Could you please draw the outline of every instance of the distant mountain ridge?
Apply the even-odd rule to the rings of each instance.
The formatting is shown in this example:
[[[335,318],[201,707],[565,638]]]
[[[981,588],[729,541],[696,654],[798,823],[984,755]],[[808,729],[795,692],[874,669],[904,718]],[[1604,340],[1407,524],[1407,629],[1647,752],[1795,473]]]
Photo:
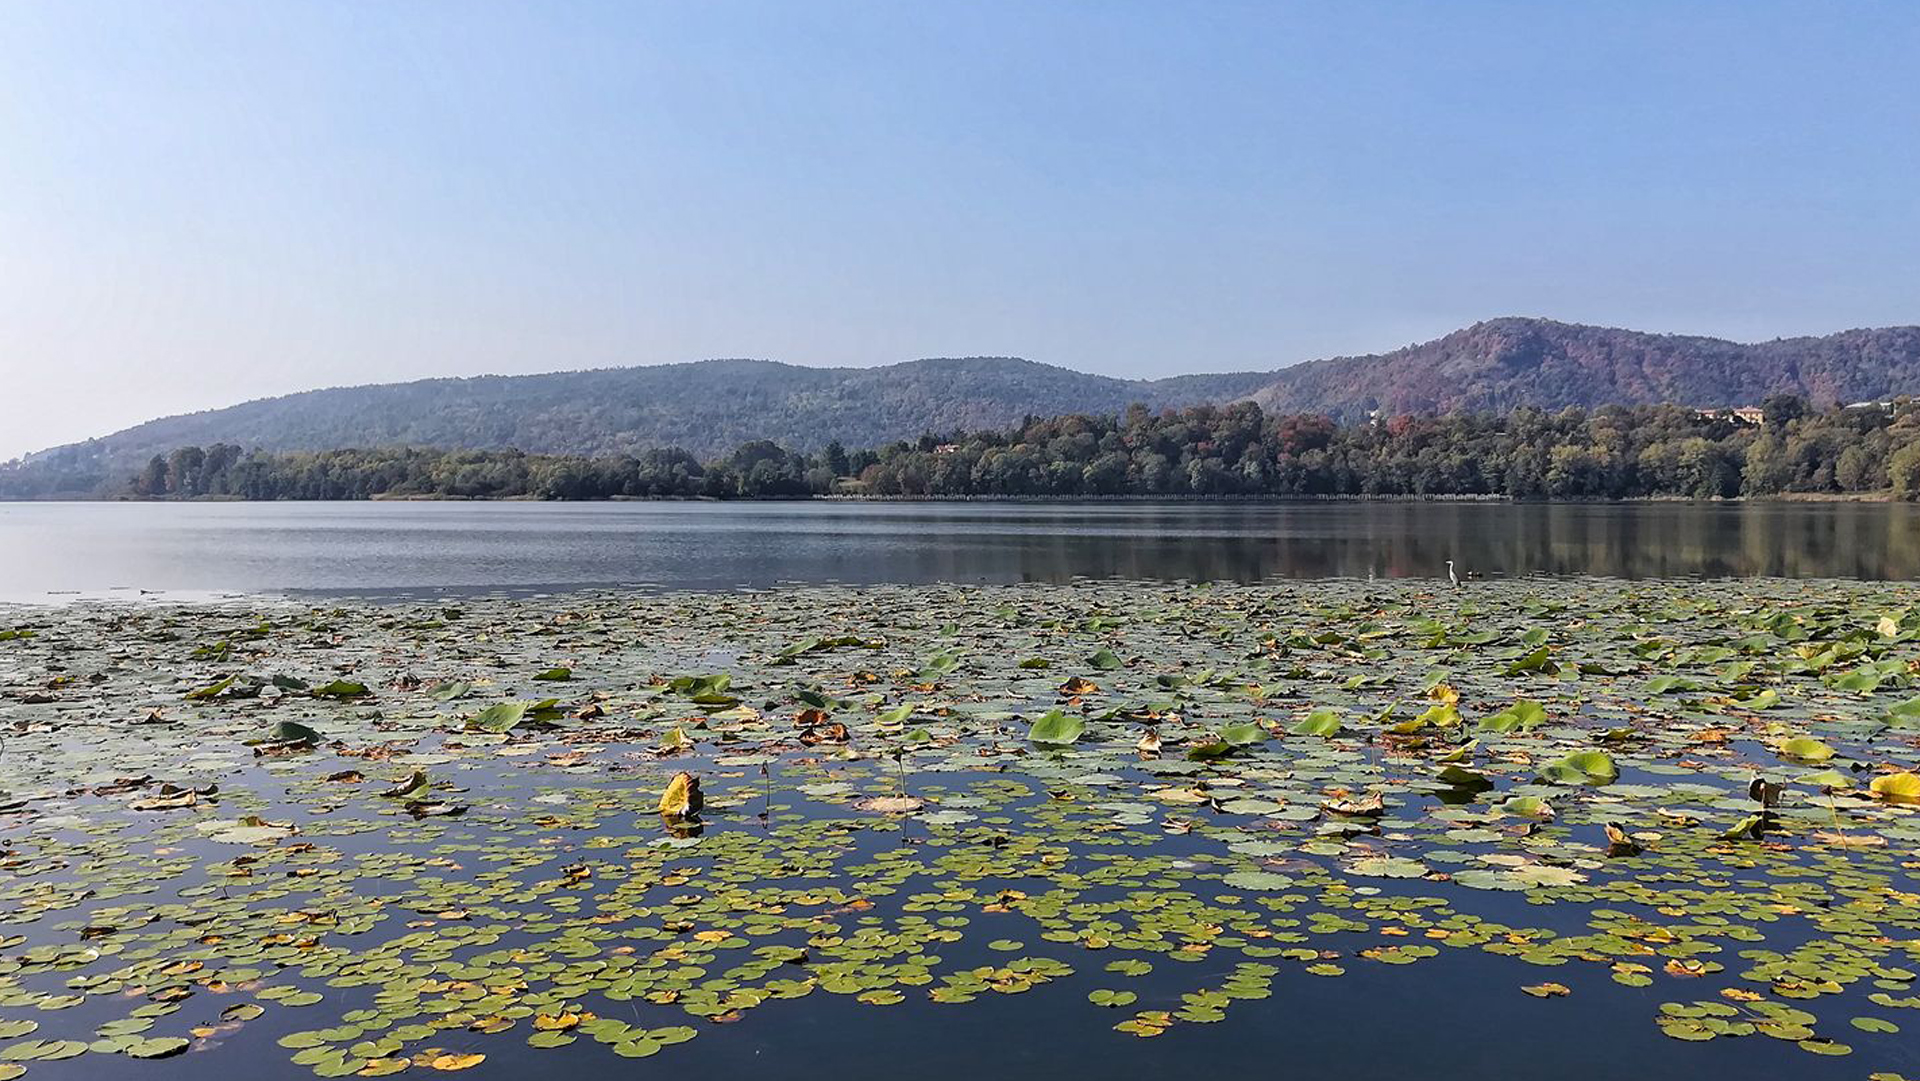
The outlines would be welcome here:
[[[1134,402],[1173,407],[1242,397],[1271,381],[1271,373],[1189,375],[1157,380],[1128,380],[1084,373],[1016,358],[922,359],[874,368],[812,368],[771,361],[733,359],[510,376],[488,375],[313,390],[150,421],[87,443],[115,457],[141,456],[188,444],[232,443],[251,449],[290,451],[406,444],[603,456],[672,445],[704,455],[730,450],[742,442],[764,438],[809,451],[836,439],[850,446],[874,445],[927,432],[1000,427],[1037,412],[1118,412]]]
[[[275,452],[405,444],[605,456],[674,445],[708,457],[755,439],[769,439],[797,450],[815,450],[836,439],[849,447],[877,445],[922,434],[1009,426],[1028,415],[1119,412],[1135,402],[1158,408],[1252,400],[1269,411],[1323,413],[1351,422],[1372,414],[1675,402],[1695,406],[1749,406],[1774,393],[1796,393],[1821,403],[1875,400],[1920,392],[1920,326],[1868,329],[1754,344],[1579,325],[1532,318],[1500,318],[1388,353],[1318,360],[1274,371],[1184,375],[1156,380],[1125,380],[1012,358],[927,359],[871,368],[811,368],[761,360],[726,360],[516,376],[482,376],[315,390],[147,422],[107,436],[42,452],[29,458],[119,476],[178,446],[222,443]]]
[[[1821,337],[1798,337],[1748,345],[1709,337],[1658,334],[1523,318],[1500,318],[1479,323],[1436,340],[1383,354],[1312,361],[1276,373],[1272,383],[1251,395],[1264,408],[1282,412],[1322,412],[1349,419],[1376,409],[1383,413],[1478,411],[1502,412],[1527,405],[1548,408],[1674,403],[1703,406],[1753,406],[1769,395],[1791,392],[1821,404],[1841,404],[1920,392],[1920,326],[1851,330]]]

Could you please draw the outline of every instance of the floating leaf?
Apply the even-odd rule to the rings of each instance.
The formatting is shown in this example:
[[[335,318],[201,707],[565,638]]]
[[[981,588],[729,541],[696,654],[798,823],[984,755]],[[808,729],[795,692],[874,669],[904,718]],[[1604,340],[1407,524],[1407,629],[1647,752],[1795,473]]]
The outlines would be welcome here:
[[[1236,747],[1243,747],[1263,741],[1266,737],[1266,732],[1261,726],[1251,723],[1240,723],[1222,726],[1220,735],[1223,742]]]
[[[372,693],[365,683],[354,681],[337,679],[313,689],[310,693],[315,697],[343,699],[368,696]]]
[[[1233,888],[1260,891],[1273,891],[1289,889],[1295,885],[1297,880],[1287,875],[1264,871],[1241,871],[1227,874],[1222,879],[1223,883]]]
[[[1544,780],[1568,784],[1604,783],[1614,780],[1620,774],[1614,759],[1603,751],[1589,750],[1571,754],[1542,768],[1539,776]]]
[[[1084,719],[1076,714],[1070,714],[1057,709],[1049,711],[1036,720],[1030,728],[1029,739],[1037,743],[1059,745],[1071,744],[1079,739],[1084,729]]]
[[[125,1046],[125,1052],[133,1058],[154,1059],[169,1057],[185,1051],[189,1045],[189,1040],[179,1037],[153,1037],[136,1040]]]
[[[1339,713],[1330,709],[1320,709],[1313,711],[1289,730],[1291,734],[1306,736],[1331,737],[1339,734],[1342,728]]]
[[[1819,762],[1825,761],[1833,757],[1835,753],[1833,748],[1820,740],[1807,736],[1801,736],[1781,742],[1779,752],[1782,756],[1804,761]]]
[[[1869,790],[1875,797],[1892,802],[1920,802],[1920,775],[1903,771],[1874,777],[1870,783]]]
[[[238,676],[228,676],[212,684],[200,687],[186,693],[184,697],[190,700],[206,700],[216,697],[235,685]]]
[[[1547,715],[1541,703],[1526,699],[1520,699],[1506,709],[1482,719],[1478,724],[1479,730],[1497,733],[1531,730],[1546,720]]]
[[[468,719],[465,726],[470,731],[492,732],[497,733],[509,731],[519,725],[526,715],[532,703],[525,701],[506,701],[487,707]]]
[[[1540,818],[1553,818],[1554,811],[1549,802],[1540,796],[1526,795],[1510,797],[1499,804],[1499,809],[1505,813],[1522,816]]]
[[[1448,764],[1435,774],[1439,780],[1454,788],[1476,791],[1488,789],[1494,787],[1494,782],[1482,773],[1454,764]]]

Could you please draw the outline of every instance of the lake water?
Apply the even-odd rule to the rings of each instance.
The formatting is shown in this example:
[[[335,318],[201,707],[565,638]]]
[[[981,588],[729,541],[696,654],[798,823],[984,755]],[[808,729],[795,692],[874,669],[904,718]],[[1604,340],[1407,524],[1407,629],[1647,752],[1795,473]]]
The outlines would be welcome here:
[[[518,592],[619,585],[725,588],[783,583],[1057,582],[1079,577],[1253,581],[1268,578],[1439,576],[1448,558],[1487,578],[1533,574],[1643,577],[1836,577],[1884,580],[1920,578],[1920,507],[1880,504],[1507,504],[1503,503],[1087,504],[793,502],[789,503],[410,503],[0,504],[0,600],[35,601],[79,594],[299,591],[422,594],[503,589]]]
[[[1913,575],[1914,509],[1888,506],[1011,505],[789,504],[0,505],[0,591],[22,599],[292,591],[202,604],[56,604],[0,610],[0,962],[0,1062],[29,1061],[31,1081],[188,1081],[216,1071],[253,1079],[373,1075],[614,1078],[645,1070],[701,1078],[1228,1076],[1491,1079],[1550,1073],[1561,1081],[1753,1076],[1813,1081],[1920,1075],[1910,1019],[1920,967],[1920,808],[1869,794],[1869,777],[1912,767],[1920,632],[1910,586],[1835,580]],[[740,592],[585,591],[549,598],[437,596],[629,583],[726,587],[796,580],[901,584]],[[1262,580],[1260,589],[1112,580],[954,589],[927,582],[1074,578]],[[660,811],[680,770],[700,777],[706,806],[693,820]],[[1462,591],[1435,587],[1447,557],[1490,576]],[[1771,809],[1750,795],[1757,775],[1780,786]]]
[[[1899,717],[1920,632],[1907,587],[1847,582],[1532,580],[1450,591],[1427,580],[1280,582],[1260,589],[1087,581],[1064,586],[836,588],[460,601],[71,605],[7,613],[0,642],[0,939],[0,1060],[29,1059],[28,1081],[174,1081],[386,1075],[438,1077],[440,1054],[473,1056],[472,1081],[560,1076],[954,1081],[1149,1077],[1612,1081],[1677,1077],[1844,1081],[1920,1073],[1911,1017],[1920,958],[1919,810],[1823,786],[1774,752],[1775,733],[1808,732],[1842,771],[1911,761],[1915,726]],[[697,824],[661,818],[659,796],[680,769],[700,776],[707,801]],[[1079,737],[1045,746],[1029,728],[1054,709],[1084,717]],[[1758,771],[1788,784],[1768,827],[1748,787]],[[1418,721],[1441,672],[1465,719]],[[506,732],[487,731],[486,710],[559,698]],[[1210,737],[1265,719],[1264,734],[1224,751]],[[1536,703],[1536,721],[1493,724],[1516,698]],[[1374,812],[1340,812],[1332,796],[1374,792]],[[731,682],[699,693],[672,678],[717,672]],[[1615,853],[1603,822],[1647,846]],[[1339,726],[1301,732],[1311,709]]]

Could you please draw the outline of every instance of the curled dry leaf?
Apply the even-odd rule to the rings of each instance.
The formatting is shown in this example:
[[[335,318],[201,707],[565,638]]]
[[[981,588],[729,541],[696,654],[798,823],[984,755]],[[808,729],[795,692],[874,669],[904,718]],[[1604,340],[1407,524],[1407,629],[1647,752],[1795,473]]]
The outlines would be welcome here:
[[[662,796],[659,805],[659,813],[670,818],[683,818],[698,815],[702,808],[703,801],[698,778],[690,772],[682,771],[674,775]]]

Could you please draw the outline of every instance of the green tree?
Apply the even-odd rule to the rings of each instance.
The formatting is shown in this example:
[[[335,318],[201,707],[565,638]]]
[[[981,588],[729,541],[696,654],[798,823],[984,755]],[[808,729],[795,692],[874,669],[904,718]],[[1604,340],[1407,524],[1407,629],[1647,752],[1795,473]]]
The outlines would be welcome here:
[[[1844,491],[1852,492],[1869,491],[1881,487],[1880,478],[1877,474],[1878,464],[1871,453],[1859,445],[1850,445],[1842,450],[1834,465],[1835,482]]]
[[[157,499],[167,494],[169,485],[169,470],[167,458],[156,454],[150,458],[142,472],[135,480],[135,494]]]
[[[1900,448],[1889,458],[1888,467],[1893,493],[1896,498],[1908,501],[1920,501],[1920,439],[1916,439]]]
[[[1769,432],[1754,439],[1746,448],[1742,473],[1741,493],[1752,496],[1760,496],[1776,494],[1786,490],[1792,479],[1792,465],[1785,455],[1780,440]]]
[[[190,445],[175,449],[169,457],[168,466],[171,494],[189,497],[203,494],[202,471],[205,461],[205,452],[198,446]]]

